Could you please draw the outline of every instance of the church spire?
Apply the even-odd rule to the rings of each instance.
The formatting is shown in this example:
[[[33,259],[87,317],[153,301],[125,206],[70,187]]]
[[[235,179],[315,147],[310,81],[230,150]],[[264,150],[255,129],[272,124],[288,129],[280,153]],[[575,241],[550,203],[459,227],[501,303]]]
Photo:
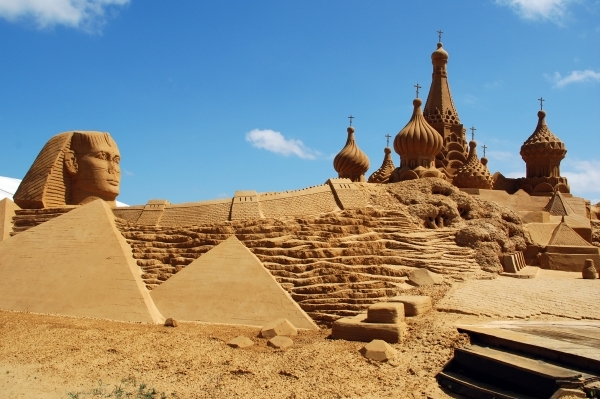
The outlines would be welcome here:
[[[443,147],[441,151],[436,157],[436,167],[444,169],[449,177],[453,176],[456,172],[466,161],[468,153],[464,127],[461,123],[453,101],[448,81],[447,67],[449,55],[443,47],[440,36],[437,48],[431,55],[433,68],[432,81],[423,113],[426,120],[443,138]]]

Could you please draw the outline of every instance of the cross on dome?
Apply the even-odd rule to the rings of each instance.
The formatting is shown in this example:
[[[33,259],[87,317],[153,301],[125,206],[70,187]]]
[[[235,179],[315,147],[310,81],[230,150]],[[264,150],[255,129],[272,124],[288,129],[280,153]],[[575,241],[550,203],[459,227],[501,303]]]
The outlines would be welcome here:
[[[415,87],[416,89],[416,98],[420,97],[419,96],[419,89],[423,87],[419,85],[417,81],[417,84],[412,87]]]
[[[537,100],[540,101],[540,110],[543,110],[543,102],[547,100],[542,99],[544,98],[542,97],[541,97]]]
[[[350,126],[352,126],[352,122],[355,117],[354,118],[351,114],[348,118],[350,119]]]
[[[438,35],[438,42],[441,42],[442,34],[445,33],[441,30],[439,30],[437,31]]]
[[[486,149],[488,148],[485,144],[482,146],[483,150],[483,155],[485,158],[486,154]]]
[[[474,140],[474,134],[475,130],[478,130],[472,126],[470,129],[471,131],[472,136],[472,140]]]
[[[387,139],[387,143],[386,147],[389,147],[389,141],[392,136],[388,134],[385,135],[385,136]]]

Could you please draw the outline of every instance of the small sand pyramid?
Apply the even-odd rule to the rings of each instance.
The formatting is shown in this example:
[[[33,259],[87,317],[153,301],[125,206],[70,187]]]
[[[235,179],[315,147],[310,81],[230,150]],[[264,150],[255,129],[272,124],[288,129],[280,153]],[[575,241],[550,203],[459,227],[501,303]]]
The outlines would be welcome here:
[[[142,281],[139,267],[135,263],[128,244],[116,227],[111,209],[103,200],[95,201],[17,235],[0,243],[0,309],[90,317],[127,321],[137,321],[161,324],[164,320],[154,305]]]
[[[544,210],[548,212],[554,216],[566,216],[576,214],[573,210],[566,202],[564,198],[560,192],[556,192],[549,201]]]
[[[579,246],[588,247],[593,246],[583,238],[574,230],[565,223],[563,218],[563,222],[558,225],[553,232],[551,237],[548,243],[548,246]]]
[[[283,289],[255,255],[242,244],[235,236],[231,236],[196,260],[151,292],[152,297],[162,314],[179,320],[262,326],[275,319],[286,318],[297,328],[316,329],[317,327],[311,319]]]

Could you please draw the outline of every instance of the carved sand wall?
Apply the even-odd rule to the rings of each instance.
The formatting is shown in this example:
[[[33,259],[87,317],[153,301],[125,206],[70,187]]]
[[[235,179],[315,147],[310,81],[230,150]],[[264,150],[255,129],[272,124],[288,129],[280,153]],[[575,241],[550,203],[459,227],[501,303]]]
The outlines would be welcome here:
[[[291,216],[294,217],[306,215],[314,215],[339,209],[336,203],[335,198],[329,185],[321,185],[300,190],[288,192],[270,193],[260,193],[258,197],[264,218],[279,218]]]

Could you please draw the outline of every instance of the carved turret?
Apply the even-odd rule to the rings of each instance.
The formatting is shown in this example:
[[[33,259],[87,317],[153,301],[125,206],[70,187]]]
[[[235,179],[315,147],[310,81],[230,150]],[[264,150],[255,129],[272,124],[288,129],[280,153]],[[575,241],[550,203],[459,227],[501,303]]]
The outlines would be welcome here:
[[[465,163],[467,156],[465,130],[461,123],[452,98],[448,82],[447,67],[449,55],[444,49],[442,43],[438,41],[437,48],[431,55],[433,67],[432,82],[424,109],[423,114],[428,123],[443,137],[443,146],[440,152],[436,156],[436,166],[445,170],[448,176],[453,176],[457,169]]]
[[[545,120],[546,112],[541,109],[538,113],[538,123],[534,132],[525,142],[522,146],[520,153],[526,164],[526,177],[520,180],[520,188],[530,193],[552,193],[558,191],[565,193],[570,191],[566,178],[560,176],[560,162],[565,158],[567,151],[564,143],[549,130]]]
[[[391,148],[387,147],[384,150],[384,159],[381,167],[370,176],[368,180],[369,183],[388,183],[392,173],[395,168],[392,157],[391,152]]]
[[[339,178],[348,178],[355,182],[364,182],[366,180],[364,175],[369,168],[370,164],[369,159],[366,155],[357,145],[354,136],[355,129],[351,126],[347,128],[348,136],[346,145],[336,156],[333,163],[335,170],[338,172]]]
[[[435,157],[442,147],[442,139],[435,129],[430,126],[424,118],[421,109],[422,99],[416,98],[413,102],[414,110],[411,118],[407,125],[397,134],[394,140],[394,149],[400,155],[401,161],[400,167],[395,169],[390,179],[390,182],[395,182],[425,177],[434,177],[443,178],[444,176],[435,166]]]
[[[478,159],[477,151],[476,150],[477,144],[474,140],[469,143],[470,150],[466,163],[458,169],[452,183],[460,188],[469,188],[492,189],[493,183],[493,179],[487,168],[487,158]]]

